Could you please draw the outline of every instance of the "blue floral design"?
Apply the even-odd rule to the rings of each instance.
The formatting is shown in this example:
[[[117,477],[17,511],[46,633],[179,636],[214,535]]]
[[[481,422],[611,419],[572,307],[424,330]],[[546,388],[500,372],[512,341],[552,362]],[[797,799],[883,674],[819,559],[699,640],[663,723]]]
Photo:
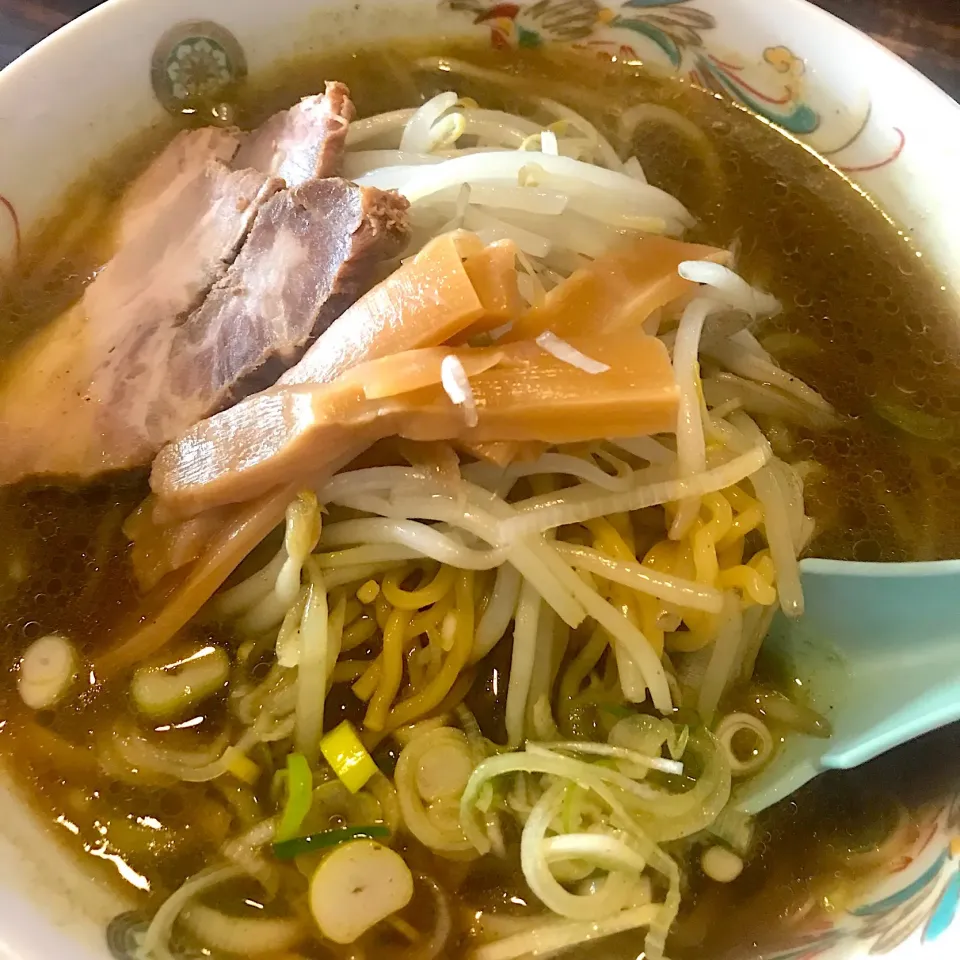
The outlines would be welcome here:
[[[923,930],[922,942],[931,942],[939,938],[952,924],[960,907],[960,870],[957,870],[950,879],[944,888]]]
[[[894,908],[903,904],[936,880],[940,874],[947,860],[948,853],[945,849],[931,866],[910,884],[893,894],[876,902],[851,910],[852,915],[859,917],[873,916],[887,913]]]
[[[643,20],[627,18],[618,16],[609,23],[611,27],[630,30],[645,36],[656,44],[667,56],[673,66],[679,68],[682,61],[682,52],[678,44],[663,31]],[[631,6],[642,2],[642,0],[633,0],[626,5]]]
[[[792,133],[800,135],[812,133],[818,129],[820,122],[819,114],[804,101],[790,103],[787,111],[781,111],[761,102],[751,94],[744,84],[738,82],[728,71],[721,68],[707,57],[698,57],[698,67],[716,80],[723,90],[744,104],[756,113],[776,123]]]
[[[787,62],[765,59],[771,68],[782,75],[773,95],[752,87],[739,75],[740,67],[722,62],[709,53],[703,34],[716,28],[716,19],[712,14],[695,6],[691,0],[625,0],[615,9],[603,6],[600,0],[540,0],[528,5],[511,0],[441,0],[442,5],[473,15],[476,24],[490,23],[492,39],[496,46],[532,49],[549,42],[590,42],[600,29],[625,32],[652,44],[677,72],[688,70],[695,82],[735,98],[763,117],[797,135],[810,134],[818,128],[820,119],[815,110],[800,97],[795,76],[790,75],[791,61],[802,72],[802,63],[783,47]],[[621,49],[631,55],[632,47],[621,43]]]

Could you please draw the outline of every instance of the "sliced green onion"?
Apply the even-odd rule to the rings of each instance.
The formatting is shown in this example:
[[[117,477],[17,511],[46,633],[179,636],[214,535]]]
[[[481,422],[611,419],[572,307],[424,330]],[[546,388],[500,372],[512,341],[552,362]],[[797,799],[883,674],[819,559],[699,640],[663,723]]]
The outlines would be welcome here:
[[[380,840],[389,838],[390,832],[385,825],[371,825],[359,827],[351,827],[331,830],[278,842],[273,844],[274,855],[280,860],[289,860],[298,856],[334,847],[351,840],[360,839]]]
[[[576,783],[571,783],[565,792],[562,805],[562,825],[565,833],[575,833],[579,828],[579,809],[586,795],[586,791]]]
[[[336,728],[325,735],[320,743],[320,751],[340,780],[354,794],[377,772],[377,766],[361,741],[354,728],[348,721],[343,721]]]
[[[276,834],[278,843],[293,839],[301,827],[310,809],[312,800],[313,777],[306,757],[300,753],[292,753],[287,756],[286,783],[287,797]]]
[[[920,410],[913,409],[889,400],[879,398],[874,401],[874,408],[879,416],[895,427],[917,438],[933,441],[942,441],[950,439],[954,434],[953,424],[948,420]]]
[[[622,719],[634,716],[637,712],[636,709],[614,702],[603,702],[598,705],[601,711],[617,719]]]

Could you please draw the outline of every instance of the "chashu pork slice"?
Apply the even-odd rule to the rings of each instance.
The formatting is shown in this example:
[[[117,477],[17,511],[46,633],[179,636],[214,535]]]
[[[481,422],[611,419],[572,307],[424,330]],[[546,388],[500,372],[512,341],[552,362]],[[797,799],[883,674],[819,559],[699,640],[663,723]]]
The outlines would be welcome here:
[[[91,477],[102,471],[144,464],[160,445],[191,425],[193,412],[206,417],[252,386],[268,384],[296,359],[316,328],[322,328],[371,281],[379,256],[393,256],[405,235],[405,203],[337,182],[311,189],[312,180],[337,170],[353,108],[346,86],[328,82],[326,91],[274,116],[252,133],[211,127],[179,132],[130,186],[117,207],[113,257],[90,284],[80,302],[31,340],[0,375],[0,438],[8,453],[0,467],[0,484],[35,476]],[[226,275],[249,234],[250,244],[236,269]],[[258,220],[260,210],[286,184],[300,185],[281,193]]]
[[[279,193],[264,206],[237,260],[201,306],[177,332],[167,367],[167,392],[157,398],[148,418],[164,424],[156,435],[159,446],[193,424],[255,390],[272,385],[281,373],[299,360],[309,344],[332,324],[376,279],[382,262],[398,255],[408,240],[407,201],[398,194],[360,186],[339,178],[325,178]]]
[[[178,202],[184,192],[190,190],[197,181],[207,176],[209,163],[214,160],[229,166],[240,147],[242,135],[239,130],[213,127],[181,131],[154,159],[126,191],[120,203],[117,216],[118,224],[115,233],[118,248],[136,239],[142,232],[152,229],[154,220],[168,207]]]
[[[250,167],[283,179],[289,187],[299,186],[313,179],[339,175],[349,123],[355,118],[355,109],[346,86],[338,82],[326,82],[324,94],[307,97],[289,109],[277,113],[246,137],[234,160],[234,168]]]
[[[87,289],[81,302],[39,335],[14,361],[0,392],[0,441],[6,454],[0,462],[0,484],[35,476],[65,476],[84,480],[105,471],[146,464],[163,444],[232,401],[259,370],[270,381],[374,279],[380,260],[395,256],[407,240],[406,201],[397,196],[337,179],[313,181],[293,190],[280,190],[281,182],[251,170],[235,171],[211,163],[207,176],[157,217],[152,228],[121,249]]]
[[[245,134],[236,128],[206,127],[179,132],[127,190],[119,208],[116,235],[119,247],[149,227],[159,212],[177,200],[205,170],[211,159],[230,165],[236,170],[251,169],[283,179],[288,186],[296,186],[311,179],[339,175],[348,126],[356,113],[347,88],[340,82],[327,82],[325,93],[305,98],[293,107],[275,114],[256,130]]]
[[[165,343],[171,342],[177,326],[199,306],[216,282],[223,278],[250,230],[260,207],[282,187],[282,182],[252,170],[232,171],[220,161],[207,161],[202,174],[193,178],[169,204],[160,205],[141,231],[122,246],[88,286],[79,302],[39,333],[9,361],[0,386],[0,484],[38,475],[71,475],[85,478],[106,470],[147,462],[153,451],[148,431],[134,425],[130,402],[162,387],[160,371]]]

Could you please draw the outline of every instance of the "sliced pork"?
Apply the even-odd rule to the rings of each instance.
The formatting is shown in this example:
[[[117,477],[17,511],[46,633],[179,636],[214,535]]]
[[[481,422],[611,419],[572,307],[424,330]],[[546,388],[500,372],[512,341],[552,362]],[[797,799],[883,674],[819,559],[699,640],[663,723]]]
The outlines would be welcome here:
[[[119,247],[135,239],[143,232],[152,228],[152,222],[162,210],[175,203],[185,190],[189,190],[196,181],[206,176],[207,168],[212,160],[229,165],[239,149],[242,135],[239,130],[206,127],[200,129],[182,131],[172,140],[128,189],[120,205],[116,235]]]
[[[236,170],[251,169],[283,179],[288,186],[296,186],[316,178],[334,176],[339,173],[349,123],[356,114],[346,85],[328,81],[324,94],[308,97],[292,108],[277,113],[256,130],[246,134],[235,128],[208,127],[180,132],[149,165],[128,190],[121,204],[117,234],[118,246],[130,241],[150,225],[151,219],[172,202],[198,177],[202,176],[208,163],[212,160],[231,165]]]
[[[282,182],[251,170],[235,172],[214,160],[150,220],[150,226],[124,245],[88,286],[81,301],[44,331],[14,359],[0,398],[0,444],[5,452],[0,465],[0,482],[9,483],[34,474],[93,475],[101,471],[146,462],[156,447],[144,419],[146,398],[164,392],[164,362],[181,322],[200,305],[215,283],[223,278],[245,239],[261,206],[282,187]]]
[[[264,206],[237,260],[195,313],[178,329],[164,373],[167,390],[156,395],[149,417],[158,445],[252,389],[270,385],[299,358],[310,341],[325,330],[370,284],[381,261],[398,255],[407,239],[406,201],[397,194],[359,186],[338,178],[327,178],[278,194]]]
[[[314,179],[334,176],[339,174],[349,122],[355,118],[355,109],[346,86],[337,82],[327,82],[324,94],[308,97],[290,109],[277,113],[247,137],[234,160],[235,168],[250,167],[283,179],[290,188]]]
[[[161,217],[154,230],[121,251],[91,284],[80,304],[47,331],[27,362],[19,361],[0,402],[0,438],[7,452],[0,466],[0,482],[9,483],[30,475],[64,474],[81,477],[146,463],[161,445],[244,392],[243,382],[271,360],[277,364],[266,376],[267,383],[297,358],[314,334],[332,321],[370,282],[379,260],[396,255],[407,239],[404,199],[333,178],[278,193],[279,181],[248,171],[211,173],[206,196],[191,196],[190,209],[208,208],[208,215],[180,234],[170,216]],[[249,237],[232,266],[228,264],[249,229]],[[235,188],[213,195],[216,185]]]
[[[328,176],[339,164],[353,107],[345,86],[329,82],[323,95],[307,98],[249,134],[212,127],[180,133],[138,178],[120,204],[115,235],[118,250],[86,290],[80,302],[39,335],[13,362],[0,393],[0,441],[5,447],[0,484],[32,476],[68,475],[82,480],[104,471],[145,464],[165,442],[252,390],[270,385],[345,308],[377,278],[379,261],[397,256],[407,239],[406,200]]]

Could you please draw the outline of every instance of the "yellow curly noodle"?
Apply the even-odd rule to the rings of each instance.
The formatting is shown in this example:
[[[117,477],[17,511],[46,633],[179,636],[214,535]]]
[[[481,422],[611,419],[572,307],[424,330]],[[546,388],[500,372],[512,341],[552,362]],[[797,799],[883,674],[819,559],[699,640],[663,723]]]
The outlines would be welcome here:
[[[738,486],[734,486],[726,489],[723,493],[736,513],[731,528],[717,543],[718,549],[722,550],[730,548],[738,542],[742,542],[746,535],[759,527],[763,520],[763,510],[761,504]]]
[[[774,568],[767,548],[760,549],[745,564],[746,536],[763,525],[763,511],[760,503],[736,485],[723,491],[705,495],[700,515],[692,526],[689,535],[677,544],[677,549],[672,551],[668,542],[657,543],[643,561],[655,569],[693,578],[700,582],[723,589],[737,589],[741,594],[744,608],[753,604],[770,605],[776,601]],[[704,614],[690,610],[683,618],[689,629],[695,632],[702,627]],[[710,518],[703,518],[704,509]]]
[[[453,568],[445,565],[440,567],[434,578],[425,585],[409,591],[402,588],[401,583],[410,576],[403,571],[392,571],[384,575],[381,584],[381,594],[393,607],[401,610],[418,611],[425,607],[433,605],[446,596],[454,586],[455,573]]]
[[[363,674],[367,667],[367,663],[363,661],[349,660],[340,660],[335,664],[332,676],[332,683],[347,683],[352,684]]]
[[[382,650],[373,660],[366,663],[363,675],[354,686],[354,693],[363,701],[371,701],[380,683],[384,647],[392,658],[391,669],[396,669],[396,650],[401,649],[401,662],[418,648],[417,639],[439,624],[452,608],[455,570],[429,561],[411,561],[373,581],[377,589],[374,602],[363,609],[361,634],[364,644],[380,634]],[[386,631],[397,611],[409,614],[404,620],[402,636],[393,633],[387,638]],[[400,585],[417,574],[425,584],[412,591],[404,590]]]
[[[414,639],[438,631],[442,630],[444,624],[454,608],[455,597],[453,588],[454,584],[455,568],[445,567],[450,573],[450,583],[446,594],[424,609],[419,610],[412,619],[408,631],[408,639]]]
[[[342,653],[370,646],[377,652],[373,659],[342,659],[334,666],[333,681],[351,683],[354,694],[368,705],[363,723],[367,741],[374,742],[387,732],[418,720],[440,709],[452,709],[465,697],[473,672],[466,669],[473,643],[474,625],[489,598],[492,579],[427,560],[413,560],[364,581],[359,593],[375,594],[368,603],[359,602],[355,592],[347,602]]]
[[[446,700],[458,678],[467,665],[474,638],[475,609],[474,602],[474,571],[459,570],[454,583],[456,605],[452,615],[455,619],[451,648],[435,677],[421,690],[395,704],[389,715],[386,727],[392,730],[416,720],[435,709]]]
[[[717,585],[724,589],[738,589],[742,594],[744,607],[754,604],[769,606],[776,602],[777,596],[774,585],[775,577],[774,565],[768,550],[764,549],[755,554],[746,564],[740,564],[721,571],[717,579]]]
[[[591,520],[586,525],[593,547],[614,559],[636,563],[641,556],[643,565],[663,573],[690,579],[724,590],[736,590],[744,608],[756,604],[768,607],[776,602],[775,573],[769,550],[764,547],[745,560],[747,535],[763,526],[763,509],[759,502],[739,486],[703,496],[697,518],[681,540],[672,540],[667,536],[677,505]],[[716,637],[716,616],[696,610],[683,609],[617,584],[608,583],[598,589],[629,619],[638,626],[660,655],[694,652],[711,644]],[[558,689],[558,725],[569,736],[589,735],[583,708],[590,704],[617,702],[616,687],[609,682],[616,660],[609,658],[601,665],[609,643],[608,634],[598,626],[565,666]],[[649,543],[645,550],[639,548],[644,535]],[[604,676],[595,675],[599,666]]]
[[[375,691],[370,700],[364,722],[365,728],[375,731],[383,730],[391,706],[399,693],[403,677],[404,651],[407,630],[412,616],[409,608],[394,608],[388,616],[383,631],[382,649],[379,658],[380,668]]]
[[[376,620],[364,606],[358,605],[359,609],[352,608],[348,600],[348,605],[342,641],[341,652],[345,653],[361,647],[368,643],[377,633],[378,627]]]
[[[376,620],[381,632],[385,630],[392,610],[392,606],[384,596],[380,587],[379,581],[374,581],[377,585],[377,593],[373,605]]]

